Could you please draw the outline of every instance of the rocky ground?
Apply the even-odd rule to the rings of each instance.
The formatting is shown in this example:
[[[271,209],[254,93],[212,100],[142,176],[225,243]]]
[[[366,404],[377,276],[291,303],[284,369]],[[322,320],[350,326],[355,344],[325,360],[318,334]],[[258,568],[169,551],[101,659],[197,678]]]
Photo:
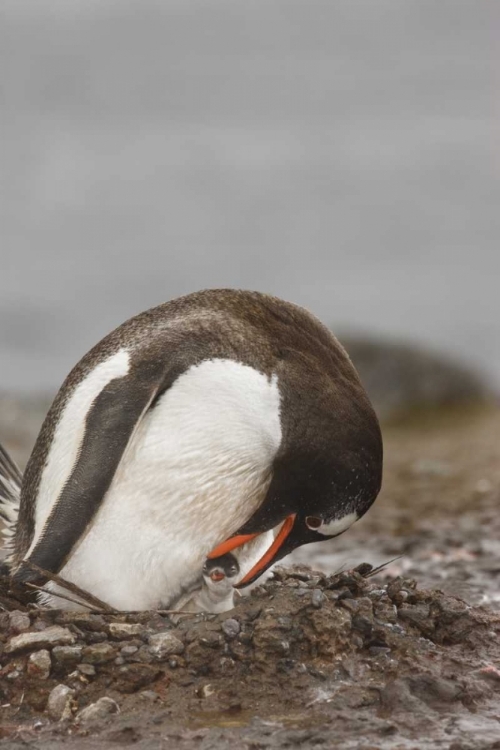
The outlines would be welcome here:
[[[304,548],[294,555],[295,569],[278,569],[274,578],[241,599],[234,611],[218,616],[197,615],[172,626],[167,616],[149,612],[138,615],[76,614],[42,611],[4,600],[0,616],[1,714],[0,745],[15,749],[35,744],[37,748],[111,748],[133,744],[139,748],[326,748],[475,750],[500,747],[500,598],[498,584],[500,568],[500,412],[494,405],[425,410],[384,426],[386,457],[383,493],[366,517],[338,540]],[[369,568],[397,558],[377,574],[367,577]]]
[[[236,610],[223,615],[190,617],[174,627],[161,614],[113,615],[28,611],[3,612],[0,621],[2,637],[3,742],[13,749],[36,743],[37,749],[68,743],[80,748],[134,745],[141,748],[308,747],[447,747],[451,748],[500,747],[498,699],[500,692],[499,617],[438,591],[418,589],[415,580],[399,577],[387,582],[362,577],[368,567],[329,576],[298,568],[277,572],[275,578],[241,600]]]

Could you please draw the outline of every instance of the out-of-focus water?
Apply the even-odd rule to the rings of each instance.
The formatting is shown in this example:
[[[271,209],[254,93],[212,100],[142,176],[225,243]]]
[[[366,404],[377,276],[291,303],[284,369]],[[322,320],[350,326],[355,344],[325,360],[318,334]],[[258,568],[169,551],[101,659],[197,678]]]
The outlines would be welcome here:
[[[498,108],[498,56],[499,4],[488,0],[165,0],[159,1],[3,0],[0,28],[1,111],[0,282],[0,389],[36,390],[56,387],[76,360],[106,332],[134,313],[177,295],[203,287],[232,286],[266,290],[307,306],[335,328],[351,328],[429,343],[476,363],[500,383],[500,300]]]

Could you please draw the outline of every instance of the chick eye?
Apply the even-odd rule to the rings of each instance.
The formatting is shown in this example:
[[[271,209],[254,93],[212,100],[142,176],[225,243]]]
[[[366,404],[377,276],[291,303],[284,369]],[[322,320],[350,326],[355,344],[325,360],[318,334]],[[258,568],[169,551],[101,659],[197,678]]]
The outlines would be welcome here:
[[[314,530],[319,528],[322,524],[322,519],[318,517],[313,516],[310,516],[306,517],[305,522],[308,528]]]

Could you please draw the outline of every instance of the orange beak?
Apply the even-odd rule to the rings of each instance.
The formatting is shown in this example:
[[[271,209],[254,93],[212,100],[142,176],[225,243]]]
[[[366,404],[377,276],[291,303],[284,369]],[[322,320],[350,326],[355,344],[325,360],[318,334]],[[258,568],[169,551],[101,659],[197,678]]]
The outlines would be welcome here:
[[[225,578],[225,574],[221,571],[220,571],[215,570],[211,572],[209,576],[212,581],[217,582],[221,581]]]
[[[273,560],[289,535],[295,522],[296,514],[292,514],[286,518],[272,544],[266,552],[237,585],[236,588],[246,585],[246,583],[252,580],[271,565]],[[251,534],[234,536],[219,545],[206,556],[210,559],[213,559],[225,554],[239,547],[257,537],[261,532]]]

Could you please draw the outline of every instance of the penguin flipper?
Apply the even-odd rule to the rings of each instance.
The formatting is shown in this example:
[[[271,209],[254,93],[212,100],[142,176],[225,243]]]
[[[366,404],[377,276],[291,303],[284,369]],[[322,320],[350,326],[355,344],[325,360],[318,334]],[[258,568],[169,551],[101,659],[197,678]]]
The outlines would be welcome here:
[[[111,483],[125,450],[141,420],[159,391],[164,388],[164,362],[160,372],[161,362],[143,363],[125,375],[110,382],[95,399],[85,419],[84,434],[79,455],[34,547],[24,560],[56,574],[63,568],[75,545],[79,541],[98,510]],[[40,581],[41,576],[23,561],[14,573],[15,581]]]

